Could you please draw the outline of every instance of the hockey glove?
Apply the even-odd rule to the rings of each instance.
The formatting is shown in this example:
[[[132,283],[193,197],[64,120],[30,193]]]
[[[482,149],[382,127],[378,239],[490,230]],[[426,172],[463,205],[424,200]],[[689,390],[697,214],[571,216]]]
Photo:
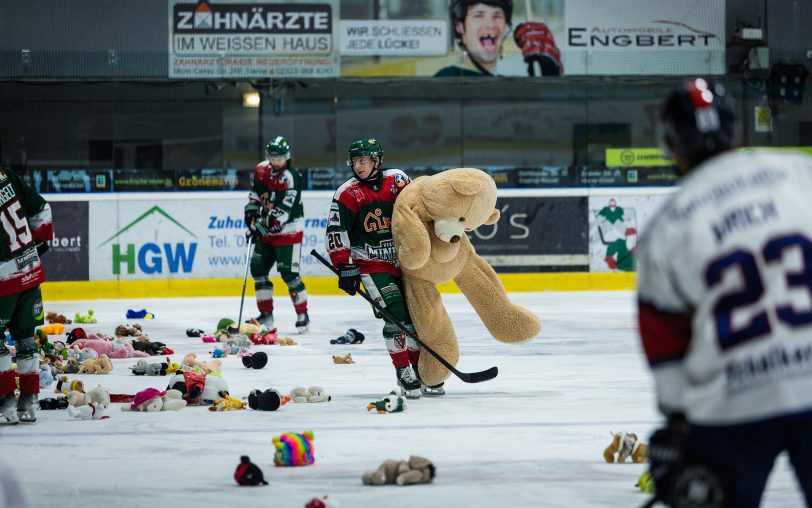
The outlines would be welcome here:
[[[563,65],[561,61],[560,52],[556,45],[553,35],[545,24],[536,22],[526,22],[517,26],[514,32],[514,40],[522,52],[525,61],[528,65],[528,76],[535,76],[538,68],[538,74],[544,76],[558,76],[563,74]]]
[[[244,222],[246,226],[250,228],[250,225],[254,222],[259,221],[261,214],[261,208],[262,208],[260,203],[252,200],[247,203],[244,209]]]
[[[276,234],[281,232],[283,228],[283,225],[279,223],[279,222],[275,220],[271,226],[269,228],[269,232],[272,234]]]
[[[338,265],[339,277],[338,287],[350,295],[354,295],[360,287],[361,279],[360,267],[353,263],[345,264],[343,263]]]
[[[270,232],[269,228],[265,221],[260,218],[249,225],[249,230],[256,241],[268,235]]]

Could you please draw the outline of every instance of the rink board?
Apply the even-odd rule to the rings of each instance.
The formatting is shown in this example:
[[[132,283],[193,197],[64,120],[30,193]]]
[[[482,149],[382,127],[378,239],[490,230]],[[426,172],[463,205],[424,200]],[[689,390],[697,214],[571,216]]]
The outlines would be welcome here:
[[[204,296],[240,296],[242,289],[242,279],[179,279],[123,281],[90,281],[68,282],[61,281],[47,282],[42,285],[43,297],[46,301],[125,298],[193,297]],[[508,292],[614,290],[634,290],[636,277],[634,273],[579,273],[568,273],[498,274]],[[339,295],[344,293],[337,287],[337,279],[333,277],[303,277],[308,293],[322,295]],[[287,295],[287,288],[281,278],[271,277],[276,297]],[[438,286],[441,293],[457,293],[461,292],[452,281]],[[246,286],[246,295],[254,296],[253,282],[249,281]]]
[[[247,196],[245,192],[187,192],[175,193],[47,194],[54,211],[54,237],[43,261],[48,281],[42,286],[46,298],[51,300],[101,298],[202,296],[228,296],[241,294],[247,247],[242,215]],[[595,234],[596,209],[613,200],[634,214],[634,227],[639,230],[670,189],[654,188],[569,188],[561,189],[500,189],[497,202],[502,218],[493,226],[482,226],[468,235],[477,252],[497,271],[507,291],[584,290],[632,289],[634,285],[633,263],[622,265],[628,271],[610,270],[601,262],[606,248]],[[314,249],[325,255],[324,238],[332,191],[305,191],[302,197],[305,211],[300,271],[310,293],[327,295],[339,293],[333,275],[308,253]],[[270,274],[278,291],[285,292],[286,288],[275,269]],[[453,282],[441,286],[441,292],[458,292]],[[247,294],[253,294],[253,284],[248,282]],[[601,229],[610,232],[605,223]]]

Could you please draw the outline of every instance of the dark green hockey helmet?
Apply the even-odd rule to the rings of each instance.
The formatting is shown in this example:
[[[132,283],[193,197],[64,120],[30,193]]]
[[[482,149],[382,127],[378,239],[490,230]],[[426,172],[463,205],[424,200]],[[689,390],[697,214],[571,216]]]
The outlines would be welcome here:
[[[373,159],[382,160],[384,153],[381,144],[373,138],[354,141],[349,147],[348,152],[349,157],[347,162],[349,166],[352,166],[352,157],[370,156]]]
[[[279,157],[283,156],[290,160],[291,149],[288,140],[283,136],[275,136],[269,140],[266,146],[266,155],[268,158],[273,157]]]

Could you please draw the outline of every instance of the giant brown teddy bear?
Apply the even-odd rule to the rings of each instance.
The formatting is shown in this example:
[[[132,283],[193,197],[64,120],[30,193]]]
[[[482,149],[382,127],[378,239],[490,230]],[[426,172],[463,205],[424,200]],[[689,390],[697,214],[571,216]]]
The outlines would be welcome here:
[[[478,255],[465,233],[485,224],[491,225],[499,221],[500,213],[495,207],[497,195],[495,182],[486,172],[472,168],[459,168],[416,179],[402,190],[395,203],[392,221],[392,233],[403,276],[407,304],[419,338],[450,363],[455,366],[459,358],[459,349],[455,331],[435,285],[453,280],[471,304],[491,334],[500,342],[511,344],[527,342],[539,333],[541,325],[537,316],[509,300],[502,284],[492,267]],[[421,354],[419,364],[419,373],[424,383],[431,386],[439,384],[449,376],[449,371],[430,354]]]

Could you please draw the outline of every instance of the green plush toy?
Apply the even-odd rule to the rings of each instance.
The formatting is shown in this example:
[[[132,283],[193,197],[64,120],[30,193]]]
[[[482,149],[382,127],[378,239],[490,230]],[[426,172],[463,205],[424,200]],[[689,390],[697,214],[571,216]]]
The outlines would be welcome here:
[[[636,485],[642,492],[647,493],[655,493],[655,486],[654,482],[651,478],[650,471],[646,469],[639,477]]]
[[[97,320],[94,316],[94,310],[88,310],[88,315],[81,315],[78,311],[75,315],[74,322],[77,323],[97,323]]]
[[[407,400],[402,396],[398,395],[395,391],[391,391],[390,394],[377,401],[371,402],[367,407],[368,411],[375,409],[380,414],[403,412],[407,407]]]

